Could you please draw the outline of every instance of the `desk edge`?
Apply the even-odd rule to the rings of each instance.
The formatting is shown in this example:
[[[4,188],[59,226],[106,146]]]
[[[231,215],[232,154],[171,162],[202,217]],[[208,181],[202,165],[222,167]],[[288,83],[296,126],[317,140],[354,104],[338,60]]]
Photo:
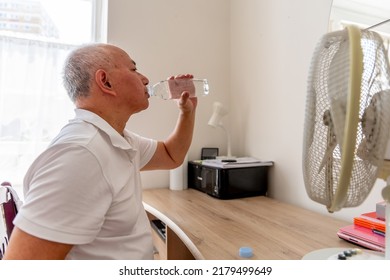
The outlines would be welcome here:
[[[191,252],[195,259],[199,260],[203,260],[205,259],[196,246],[191,240],[183,231],[183,230],[168,217],[159,211],[155,208],[144,202],[143,203],[144,207],[146,211],[158,218],[166,224],[171,230],[175,232],[178,237],[179,237],[189,250]]]

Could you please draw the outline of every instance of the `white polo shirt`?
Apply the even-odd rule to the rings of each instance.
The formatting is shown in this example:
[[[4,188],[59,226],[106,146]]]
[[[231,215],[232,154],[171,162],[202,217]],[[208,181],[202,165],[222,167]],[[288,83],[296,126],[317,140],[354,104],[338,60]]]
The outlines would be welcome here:
[[[140,170],[151,158],[156,150],[157,144],[155,140],[144,138],[128,131],[124,131],[124,138],[104,120],[90,111],[76,109],[76,118],[70,121],[48,147],[34,162],[25,176],[24,183],[25,202],[13,223],[22,230],[32,235],[48,240],[75,245],[68,255],[66,259],[153,259],[153,248],[149,223],[142,202],[142,193],[140,175]]]

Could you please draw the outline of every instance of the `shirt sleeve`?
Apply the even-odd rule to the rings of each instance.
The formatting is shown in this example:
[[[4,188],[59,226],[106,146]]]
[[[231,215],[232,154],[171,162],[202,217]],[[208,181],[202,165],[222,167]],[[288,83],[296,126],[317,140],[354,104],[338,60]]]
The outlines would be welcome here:
[[[50,148],[38,157],[27,173],[23,185],[28,186],[28,190],[25,194],[25,202],[14,221],[15,225],[27,233],[47,240],[71,244],[83,244],[91,242],[97,235],[104,221],[104,216],[112,201],[112,194],[102,173],[101,168],[95,157],[85,148],[73,145],[61,145],[54,148]],[[87,170],[81,173],[80,170]]]
[[[144,137],[134,133],[130,132],[127,131],[129,141],[133,147],[134,146],[139,152],[139,159],[140,169],[142,169],[151,159],[155,153],[157,148],[157,140],[152,139]]]

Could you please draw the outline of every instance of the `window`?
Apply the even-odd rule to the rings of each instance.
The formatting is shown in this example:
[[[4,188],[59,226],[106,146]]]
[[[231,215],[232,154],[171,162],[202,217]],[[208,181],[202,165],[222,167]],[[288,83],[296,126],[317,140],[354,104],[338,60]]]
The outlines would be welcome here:
[[[329,28],[332,31],[344,29],[348,25],[355,25],[362,29],[367,28],[384,21],[390,19],[390,2],[386,0],[372,0],[368,1],[364,0],[334,0],[330,17]],[[382,38],[386,49],[389,53],[390,39],[390,23],[386,23],[371,30],[378,33]]]
[[[67,121],[74,117],[73,106],[62,85],[62,69],[64,61],[70,50],[79,44],[97,41],[103,41],[102,31],[103,0],[0,0],[0,128],[0,181],[10,181],[21,196],[21,188],[24,175],[32,162],[36,157],[49,143]]]

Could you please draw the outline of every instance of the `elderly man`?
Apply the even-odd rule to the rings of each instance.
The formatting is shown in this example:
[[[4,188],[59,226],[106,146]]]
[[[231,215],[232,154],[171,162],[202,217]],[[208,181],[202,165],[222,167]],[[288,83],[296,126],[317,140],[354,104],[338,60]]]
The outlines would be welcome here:
[[[189,92],[183,92],[177,101],[179,109],[179,117],[173,133],[164,141],[158,141],[140,136],[127,130],[126,124],[132,115],[148,108],[149,96],[146,86],[149,82],[148,78],[137,71],[136,64],[125,51],[113,45],[101,44],[94,44],[80,47],[72,52],[67,59],[64,70],[64,84],[75,107],[76,117],[68,123],[50,145],[34,162],[26,174],[24,181],[25,202],[14,222],[15,226],[4,259],[153,259],[153,248],[149,223],[142,204],[140,174],[140,170],[171,169],[180,166],[191,143],[194,126],[197,98],[189,98]],[[193,78],[188,74],[174,77],[178,79]]]

